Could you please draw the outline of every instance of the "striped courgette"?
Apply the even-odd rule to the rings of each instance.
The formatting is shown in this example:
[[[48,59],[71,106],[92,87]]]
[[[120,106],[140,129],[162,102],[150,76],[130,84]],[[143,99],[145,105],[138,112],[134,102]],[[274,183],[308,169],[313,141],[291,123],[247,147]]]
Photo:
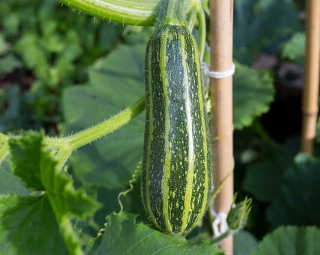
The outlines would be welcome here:
[[[203,216],[207,208],[211,186],[211,157],[208,130],[201,83],[200,61],[196,42],[186,26],[166,25],[157,29],[149,41],[146,52],[145,67],[145,83],[146,117],[143,163],[142,170],[142,197],[144,206],[152,221],[158,228],[167,233],[182,234],[194,228]]]

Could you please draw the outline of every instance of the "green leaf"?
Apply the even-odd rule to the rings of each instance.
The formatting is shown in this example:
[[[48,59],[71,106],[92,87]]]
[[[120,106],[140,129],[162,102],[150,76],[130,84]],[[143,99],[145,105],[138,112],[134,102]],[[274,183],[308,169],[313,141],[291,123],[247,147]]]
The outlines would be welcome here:
[[[255,118],[268,111],[269,109],[269,104],[273,101],[274,95],[274,89],[272,85],[273,80],[268,72],[264,71],[258,71],[240,64],[237,64],[237,68],[234,77],[234,108],[233,106],[234,111],[233,115],[234,121],[234,129],[241,129],[251,124]]]
[[[21,37],[15,45],[14,48],[22,57],[27,67],[28,68],[33,69],[36,75],[37,76],[43,78],[47,76],[47,73],[49,69],[49,66],[47,57],[47,53],[44,49],[40,43],[40,39],[36,33],[28,32]]]
[[[112,214],[106,217],[107,223],[106,228],[102,236],[94,240],[92,244],[87,249],[89,255],[102,254],[108,254],[112,255],[125,254],[138,255],[142,254],[185,255],[211,254],[213,255],[224,254],[224,252],[219,249],[214,245],[207,242],[202,242],[195,244],[188,243],[188,241],[183,237],[179,235],[171,235],[162,233],[152,229],[145,225],[141,224],[135,224],[136,218],[137,216],[130,214],[120,213],[118,214]]]
[[[0,35],[0,55],[2,55],[6,53],[10,48],[9,44],[5,41],[5,38],[1,32]]]
[[[121,45],[114,51],[105,58],[99,59],[89,70],[89,80],[90,84],[85,86],[76,86],[68,88],[64,91],[63,98],[63,103],[64,115],[67,122],[63,125],[64,133],[69,133],[86,128],[94,123],[97,123],[115,114],[133,103],[144,94],[143,62],[146,44],[140,44],[132,47]],[[111,189],[119,187],[125,187],[133,172],[137,163],[141,160],[143,147],[144,113],[134,119],[128,124],[120,129],[92,144],[79,149],[73,156],[72,163],[74,171],[78,178],[86,185]]]
[[[10,163],[8,159],[5,159],[2,163],[1,161],[0,170],[0,194],[2,194],[6,195],[12,192],[21,195],[26,195],[30,194],[30,191],[26,188],[18,177],[14,175],[11,169]]]
[[[234,15],[234,36],[235,58],[236,59],[241,62],[250,65],[253,63],[253,51],[258,52],[262,50],[267,53],[272,54],[278,53],[279,50],[282,44],[285,40],[299,29],[298,11],[292,1],[284,0],[235,0]]]
[[[46,190],[46,194],[54,209],[55,214],[58,219],[71,215],[75,216],[78,218],[83,219],[93,214],[99,207],[97,203],[86,195],[84,191],[80,189],[76,190],[73,187],[71,177],[67,173],[56,168],[56,162],[52,160],[49,154],[43,154],[44,162],[42,166],[42,181],[44,186]]]
[[[41,180],[41,168],[43,165],[43,159],[40,157],[44,154],[41,153],[42,147],[42,135],[37,133],[30,133],[30,135],[26,136],[22,139],[13,137],[9,139],[10,153],[11,160],[12,164],[12,169],[15,175],[21,178],[22,182],[24,183],[27,188],[33,189],[37,191],[41,191],[45,189]]]
[[[296,254],[311,255],[315,255],[319,254],[320,246],[320,229],[315,227],[296,227],[291,226],[287,227],[281,227],[277,229],[273,232],[265,237],[259,245],[257,250],[251,254],[253,255],[291,255]]]
[[[282,159],[276,156],[272,156],[268,159],[254,163],[248,167],[246,175],[244,181],[243,185],[245,190],[252,194],[253,196],[262,201],[271,201],[278,197],[281,186],[281,182],[283,174],[286,169],[286,165],[281,163],[283,163]]]
[[[253,235],[246,231],[238,231],[234,236],[234,255],[247,255],[249,254],[256,249],[258,245],[258,241],[256,239]]]
[[[281,56],[282,58],[297,62],[298,63],[302,65],[303,65],[304,61],[305,51],[305,42],[306,44],[305,37],[306,37],[305,33],[301,32],[296,32],[291,38],[291,39],[284,44],[282,49]]]
[[[247,170],[243,184],[243,188],[248,192],[261,201],[273,201],[278,198],[281,191],[281,187],[283,176],[289,166],[293,161],[292,159],[296,154],[299,151],[300,145],[293,140],[289,140],[283,147],[279,148],[271,147],[266,153],[265,158],[261,158],[255,162],[249,165]]]
[[[12,54],[9,54],[1,58],[0,61],[0,75],[3,75],[8,74],[12,72],[17,68],[20,68],[22,65],[21,61]]]
[[[98,203],[86,195],[85,190],[75,190],[72,184],[72,180],[66,172],[60,170],[56,167],[57,163],[52,158],[49,152],[45,150],[43,143],[43,137],[41,133],[30,132],[24,134],[20,137],[10,138],[9,142],[11,155],[11,159],[14,172],[30,188],[40,192],[34,194],[28,197],[19,197],[16,202],[17,214],[10,225],[7,225],[6,221],[2,221],[0,227],[6,232],[5,236],[8,237],[7,242],[19,249],[31,249],[23,251],[27,254],[33,254],[32,245],[27,246],[22,242],[16,242],[17,235],[13,234],[18,231],[20,225],[19,222],[27,222],[30,217],[38,219],[39,221],[38,225],[43,223],[39,217],[44,209],[40,206],[32,207],[29,211],[24,214],[19,208],[24,207],[25,200],[32,201],[37,198],[39,201],[31,202],[38,204],[40,200],[45,202],[48,205],[43,213],[51,215],[50,222],[54,222],[55,228],[59,228],[66,246],[71,254],[83,254],[81,246],[81,240],[76,232],[72,222],[75,219],[83,219],[87,217],[92,217],[93,214],[99,207]],[[47,228],[40,226],[38,236],[48,236],[51,238],[62,238],[53,233],[53,228]],[[0,207],[6,216],[11,214],[11,209],[5,198],[0,205]],[[27,224],[28,229],[26,231],[30,236],[30,224]],[[47,224],[44,220],[43,224]],[[19,235],[20,240],[22,235]]]
[[[295,164],[286,171],[281,187],[281,193],[278,194],[278,199],[272,203],[270,207],[267,210],[267,218],[272,225],[276,227],[284,224],[305,225],[315,225],[320,226],[320,202],[319,198],[320,190],[320,161],[312,157],[305,154],[298,154],[295,159]]]
[[[51,205],[46,196],[21,196],[13,194],[5,196],[0,196],[0,254],[13,255],[22,254],[45,255],[68,254],[63,238],[59,231],[59,227],[55,220],[54,221],[55,216],[53,213]]]

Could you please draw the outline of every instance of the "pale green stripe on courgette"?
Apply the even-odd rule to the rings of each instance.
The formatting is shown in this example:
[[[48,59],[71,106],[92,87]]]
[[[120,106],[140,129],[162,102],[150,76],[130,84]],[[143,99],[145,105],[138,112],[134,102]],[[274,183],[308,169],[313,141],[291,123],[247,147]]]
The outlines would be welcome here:
[[[168,94],[167,87],[168,89],[169,84],[167,75],[166,70],[167,58],[166,54],[160,54],[160,70],[163,83],[163,90],[165,102],[164,101],[165,107],[165,130],[164,134],[165,144],[164,148],[165,150],[164,169],[165,169],[161,183],[162,185],[161,189],[162,189],[163,210],[164,220],[166,227],[169,232],[172,232],[172,226],[170,221],[169,212],[169,197],[170,195],[168,182],[170,177],[171,163],[171,153],[169,137],[170,125],[170,115],[169,117],[170,112],[168,108],[169,107]],[[164,34],[162,42],[160,44],[161,49],[159,50],[162,52],[166,52],[166,43],[168,39],[168,33]]]
[[[188,223],[190,212],[189,210],[185,210],[186,208],[190,208],[193,191],[194,166],[194,162],[195,158],[194,153],[193,129],[192,125],[193,123],[192,118],[192,114],[191,112],[192,106],[190,102],[190,93],[188,84],[189,82],[188,75],[189,71],[187,67],[187,53],[184,49],[186,48],[184,36],[181,39],[181,50],[183,70],[183,83],[186,84],[185,89],[186,89],[185,94],[186,99],[185,102],[185,107],[187,119],[187,126],[186,128],[188,136],[188,169],[186,183],[185,194],[184,205],[184,209],[182,217],[182,224],[181,229],[186,229]],[[193,57],[195,56],[190,56]]]

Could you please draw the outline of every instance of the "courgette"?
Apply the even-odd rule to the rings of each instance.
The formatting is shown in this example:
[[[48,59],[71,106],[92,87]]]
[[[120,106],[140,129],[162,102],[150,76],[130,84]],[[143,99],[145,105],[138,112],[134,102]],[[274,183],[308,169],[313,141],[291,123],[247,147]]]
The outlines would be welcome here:
[[[189,30],[186,26],[172,25],[168,24],[157,29],[150,39],[146,50],[145,67],[145,84],[146,118],[143,161],[142,170],[142,198],[145,209],[155,225],[165,233],[182,234],[192,230],[202,218],[208,206],[209,196],[212,185],[211,174],[211,155],[209,133],[207,126],[207,115],[205,109],[201,81],[201,75],[199,55],[196,42]]]

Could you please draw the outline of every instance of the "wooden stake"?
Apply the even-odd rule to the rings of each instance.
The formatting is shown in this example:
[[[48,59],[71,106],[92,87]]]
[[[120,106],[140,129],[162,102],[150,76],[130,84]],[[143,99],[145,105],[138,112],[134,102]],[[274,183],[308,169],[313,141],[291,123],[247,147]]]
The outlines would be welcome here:
[[[212,137],[217,139],[212,146],[213,152],[214,172],[214,185],[216,188],[221,181],[233,168],[233,108],[232,77],[220,79],[211,78],[211,85],[212,113]],[[233,28],[233,0],[211,0],[210,5],[210,25],[211,71],[221,72],[230,70],[232,66]],[[214,208],[216,212],[221,212],[228,213],[232,203],[234,191],[233,186],[233,174],[226,181],[224,186],[214,202]],[[231,236],[224,241],[220,246],[228,255],[233,255],[233,237]]]
[[[311,154],[313,153],[313,141],[315,137],[316,131],[316,126],[318,113],[319,81],[319,50],[320,28],[320,0],[307,0],[307,15],[306,30],[307,28],[306,37],[306,49],[305,72],[305,80],[303,90],[303,97],[302,110],[303,114],[302,137],[302,142],[301,151]]]

